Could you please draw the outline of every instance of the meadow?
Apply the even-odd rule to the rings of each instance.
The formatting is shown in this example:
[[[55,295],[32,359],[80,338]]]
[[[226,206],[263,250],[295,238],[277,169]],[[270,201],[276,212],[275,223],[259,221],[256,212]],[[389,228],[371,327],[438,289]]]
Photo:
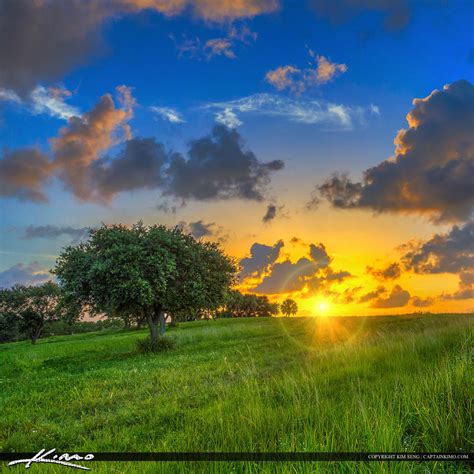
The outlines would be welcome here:
[[[0,345],[0,452],[37,451],[44,447],[71,452],[138,451],[267,451],[472,452],[472,315],[409,315],[362,318],[243,318],[183,323],[168,331],[168,337],[176,341],[175,350],[147,356],[136,352],[136,340],[147,336],[147,330],[105,330],[98,332],[40,339],[35,347],[27,341]],[[449,462],[295,463],[251,462],[137,463],[93,462],[86,465],[98,473],[160,472],[470,472],[467,464]],[[68,467],[32,465],[30,472],[68,472]],[[25,469],[16,466],[12,472]]]

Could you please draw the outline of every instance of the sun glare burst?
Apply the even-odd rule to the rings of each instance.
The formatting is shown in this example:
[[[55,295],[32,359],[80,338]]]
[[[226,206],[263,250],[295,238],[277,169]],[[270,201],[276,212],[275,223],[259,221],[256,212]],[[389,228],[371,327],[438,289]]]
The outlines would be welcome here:
[[[327,314],[329,310],[329,303],[326,301],[322,301],[320,300],[316,302],[315,307],[319,315],[327,315]]]

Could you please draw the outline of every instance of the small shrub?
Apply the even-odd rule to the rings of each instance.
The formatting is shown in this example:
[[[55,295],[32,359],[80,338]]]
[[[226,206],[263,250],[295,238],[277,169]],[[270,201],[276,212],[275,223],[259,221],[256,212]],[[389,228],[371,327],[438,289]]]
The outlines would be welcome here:
[[[155,345],[153,345],[149,337],[145,338],[136,340],[137,351],[145,354],[150,353],[163,352],[174,348],[176,344],[175,341],[166,337],[159,337]]]

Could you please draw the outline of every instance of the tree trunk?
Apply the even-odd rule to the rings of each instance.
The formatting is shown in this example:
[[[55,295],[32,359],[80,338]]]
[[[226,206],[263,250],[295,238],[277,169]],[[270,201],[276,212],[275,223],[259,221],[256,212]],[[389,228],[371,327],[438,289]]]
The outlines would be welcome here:
[[[158,337],[158,320],[154,315],[148,317],[148,322],[150,330],[150,338],[152,346],[155,347],[157,343]]]
[[[32,344],[36,344],[37,339],[39,338],[42,330],[42,328],[39,328],[39,329],[32,333],[31,339],[32,343]]]
[[[159,311],[160,333],[160,337],[164,335],[166,330],[165,315],[163,311],[161,311],[163,310]]]

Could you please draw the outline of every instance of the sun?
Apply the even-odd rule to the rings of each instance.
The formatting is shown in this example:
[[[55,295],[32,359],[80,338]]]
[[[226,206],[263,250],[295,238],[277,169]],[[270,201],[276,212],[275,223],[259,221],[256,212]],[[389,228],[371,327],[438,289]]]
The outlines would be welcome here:
[[[329,303],[326,301],[324,301],[318,300],[315,305],[315,308],[317,312],[321,315],[325,315],[328,313],[329,309]]]

